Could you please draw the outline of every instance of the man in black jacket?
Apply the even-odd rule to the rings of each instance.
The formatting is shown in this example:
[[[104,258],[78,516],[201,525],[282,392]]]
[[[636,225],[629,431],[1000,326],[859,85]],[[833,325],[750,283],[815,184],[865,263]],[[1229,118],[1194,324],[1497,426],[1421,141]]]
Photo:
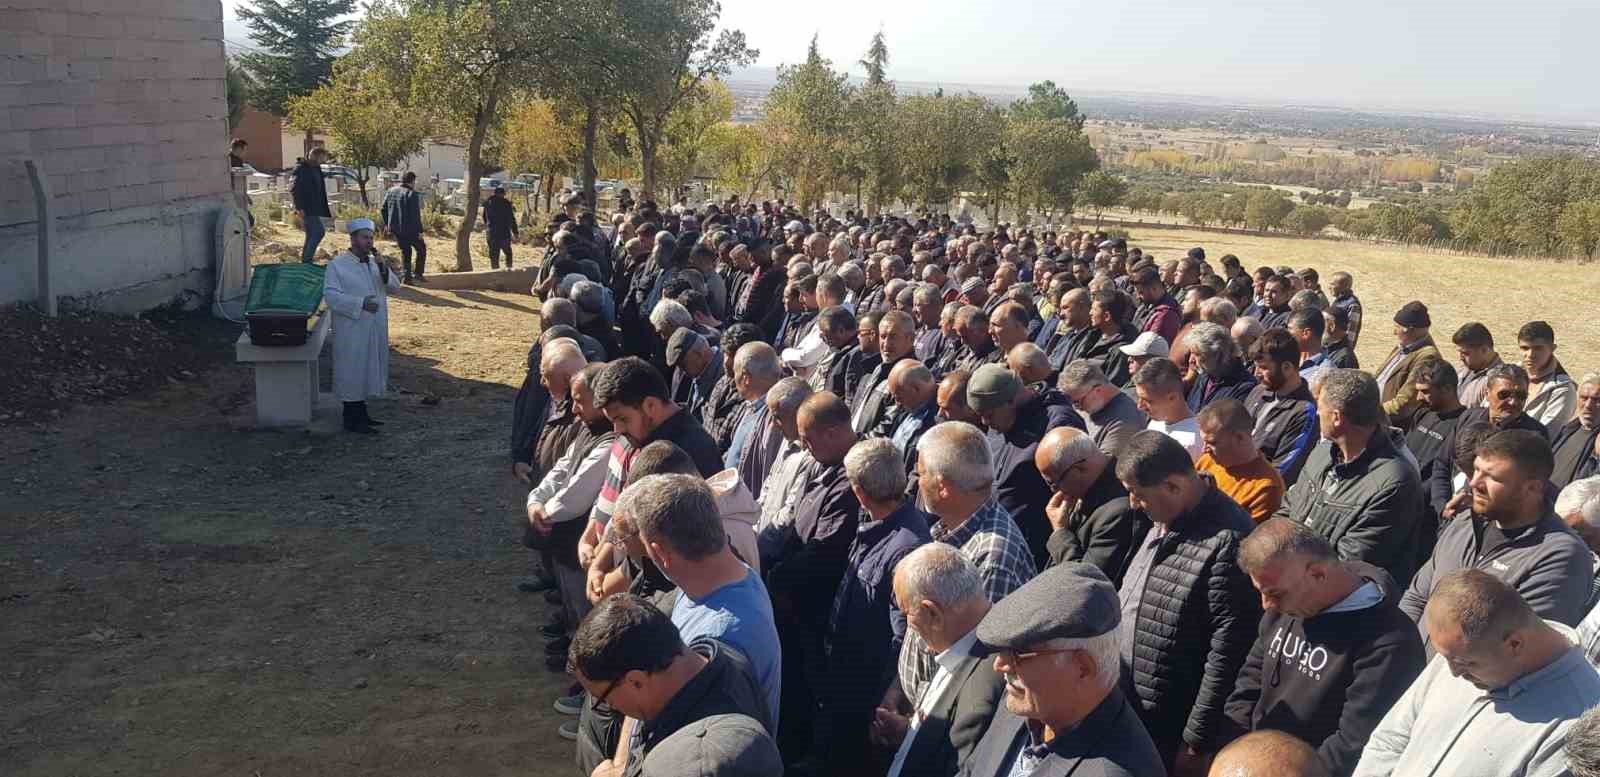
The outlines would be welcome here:
[[[1119,585],[1130,553],[1149,529],[1149,520],[1129,504],[1127,492],[1116,476],[1116,460],[1105,454],[1087,433],[1070,427],[1053,429],[1043,437],[1035,452],[1035,466],[1052,491],[1045,513],[1053,530],[1046,544],[1051,565],[1078,560],[1096,566],[1115,584]]]
[[[669,440],[688,453],[703,477],[709,477],[724,469],[722,457],[715,442],[691,416],[672,400],[666,382],[654,368],[638,357],[629,357],[610,362],[594,383],[595,402],[599,405],[618,433],[638,448],[658,440]]]
[[[785,661],[781,705],[788,721],[778,743],[788,759],[797,758],[809,749],[812,739],[807,724],[814,709],[812,689],[805,675],[808,662],[819,660],[834,595],[845,570],[850,544],[856,534],[860,505],[847,476],[844,460],[856,437],[850,426],[848,407],[838,398],[826,392],[813,395],[802,403],[796,417],[800,438],[813,459],[799,476],[807,479],[795,504],[790,532],[777,557],[761,559],[772,599]]]
[[[1205,761],[1225,743],[1224,706],[1252,644],[1261,606],[1249,581],[1237,563],[1238,546],[1254,527],[1250,515],[1199,474],[1184,446],[1159,431],[1148,430],[1133,436],[1117,462],[1117,476],[1129,493],[1130,505],[1145,512],[1154,525],[1132,553],[1120,585],[1122,658],[1131,671],[1125,678],[1132,700],[1164,759],[1177,774],[1199,773]]]
[[[507,269],[512,268],[512,244],[517,232],[515,212],[503,186],[496,186],[492,195],[484,202],[484,217],[486,225],[486,237],[491,267],[498,270],[500,254],[503,250]]]
[[[569,655],[569,665],[578,681],[593,698],[605,702],[621,714],[643,722],[630,741],[623,776],[636,777],[642,773],[644,758],[663,740],[685,726],[714,715],[734,713],[750,716],[771,732],[776,722],[765,692],[757,685],[748,659],[726,643],[714,638],[702,638],[685,645],[669,617],[640,596],[624,593],[603,599],[578,627]]]
[[[994,606],[977,627],[978,641],[1007,679],[1004,709],[999,710],[964,771],[971,777],[1006,777],[1019,774],[1049,777],[1072,775],[1103,777],[1166,777],[1163,757],[1136,712],[1138,705],[1121,687],[1118,636],[1119,617],[1116,590],[1096,568],[1072,561],[1045,571]]]
[[[321,166],[328,156],[326,150],[320,147],[311,150],[307,157],[300,160],[295,169],[291,192],[294,209],[301,219],[306,235],[302,253],[302,262],[313,263],[318,246],[325,234],[325,226],[321,220],[332,216],[327,199],[326,187]]]
[[[426,242],[422,239],[421,206],[421,195],[414,190],[416,173],[408,170],[402,177],[400,183],[390,189],[385,195],[380,214],[383,229],[394,238],[401,252],[404,271],[403,282],[408,284],[424,282],[427,253]],[[416,262],[413,266],[413,251],[416,255]]]
[[[1419,409],[1406,435],[1406,445],[1418,462],[1419,475],[1423,483],[1430,483],[1433,470],[1446,439],[1452,438],[1462,416],[1468,409],[1460,402],[1458,390],[1458,375],[1455,369],[1441,358],[1427,359],[1418,368],[1415,374],[1415,387]]]
[[[967,760],[989,726],[1004,695],[1004,681],[993,668],[992,661],[977,654],[976,627],[991,607],[976,568],[957,548],[941,543],[929,543],[911,552],[894,570],[894,596],[908,626],[938,657],[938,668],[930,683],[930,690],[915,710],[877,709],[872,727],[874,738],[889,746],[899,746],[886,777],[952,777]]]
[[[1340,561],[1333,546],[1308,528],[1289,519],[1275,518],[1263,523],[1240,546],[1239,563],[1259,591],[1265,611],[1255,642],[1225,710],[1234,735],[1265,729],[1285,731],[1315,746],[1318,759],[1332,777],[1351,774],[1372,731],[1421,671],[1426,661],[1415,627],[1398,606],[1400,589],[1388,574],[1370,564]]]
[[[1387,571],[1399,585],[1407,585],[1420,560],[1417,544],[1433,523],[1421,520],[1422,497],[1416,468],[1391,437],[1381,405],[1379,388],[1373,376],[1355,370],[1333,369],[1326,372],[1320,387],[1318,416],[1322,439],[1312,451],[1297,483],[1288,490],[1276,515],[1302,522],[1333,544],[1342,559],[1369,562]]]
[[[1521,366],[1504,364],[1490,369],[1486,380],[1485,399],[1487,406],[1470,408],[1460,418],[1454,430],[1443,440],[1438,455],[1440,460],[1432,469],[1428,490],[1429,503],[1438,515],[1445,516],[1454,514],[1466,506],[1471,497],[1470,488],[1456,489],[1454,481],[1458,433],[1474,425],[1485,421],[1494,432],[1517,429],[1534,432],[1549,439],[1546,427],[1525,412],[1529,391],[1528,375]]]

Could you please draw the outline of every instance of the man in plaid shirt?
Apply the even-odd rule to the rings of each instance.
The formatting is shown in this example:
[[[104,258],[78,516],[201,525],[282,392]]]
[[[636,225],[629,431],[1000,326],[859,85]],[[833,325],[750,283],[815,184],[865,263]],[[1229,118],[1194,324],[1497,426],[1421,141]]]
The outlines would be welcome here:
[[[945,422],[930,428],[918,443],[919,454],[916,465],[920,492],[926,509],[939,519],[931,528],[932,540],[955,546],[977,569],[984,588],[992,603],[1022,586],[1037,573],[1026,539],[1009,514],[995,500],[991,454],[984,436],[975,426],[962,422]],[[899,659],[900,686],[906,698],[914,708],[937,670],[933,655],[914,631],[908,631]]]

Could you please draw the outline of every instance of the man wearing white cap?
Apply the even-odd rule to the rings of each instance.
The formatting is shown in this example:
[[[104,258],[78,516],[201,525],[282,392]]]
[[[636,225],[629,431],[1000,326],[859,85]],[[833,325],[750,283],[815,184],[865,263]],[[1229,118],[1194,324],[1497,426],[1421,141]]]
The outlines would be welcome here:
[[[387,318],[387,292],[400,288],[400,279],[374,250],[374,222],[364,218],[351,221],[347,228],[351,238],[350,249],[338,255],[327,266],[324,284],[324,298],[334,316],[333,376],[335,393],[344,406],[344,428],[348,431],[366,434],[376,433],[375,425],[382,425],[367,414],[366,399],[386,393],[389,352]]]

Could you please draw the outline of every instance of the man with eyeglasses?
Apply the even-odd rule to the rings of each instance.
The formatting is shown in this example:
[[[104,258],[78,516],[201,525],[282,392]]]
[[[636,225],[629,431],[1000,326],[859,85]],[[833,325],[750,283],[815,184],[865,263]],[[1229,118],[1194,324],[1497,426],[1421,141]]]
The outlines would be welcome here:
[[[640,723],[638,735],[627,739],[621,763],[608,761],[594,774],[640,775],[647,755],[657,744],[682,728],[715,715],[744,714],[760,722],[769,738],[776,725],[773,711],[749,661],[742,653],[721,640],[707,636],[685,642],[668,616],[640,596],[619,593],[602,601],[579,625],[568,660],[577,680],[598,704],[606,704]]]
[[[1034,464],[1048,485],[1051,495],[1045,510],[1052,532],[1046,544],[1052,567],[1067,562],[1083,562],[1095,566],[1116,584],[1120,584],[1122,573],[1131,550],[1149,528],[1149,520],[1130,506],[1126,490],[1116,476],[1116,460],[1100,450],[1085,432],[1069,427],[1060,427],[1047,433],[1035,449]]]
[[[1070,562],[1051,568],[993,606],[977,627],[977,653],[992,655],[994,669],[1005,677],[1005,709],[999,710],[963,773],[974,777],[1081,774],[1111,777],[1164,777],[1168,772],[1151,738],[1120,686],[1119,627],[1121,616],[1116,589],[1099,570],[1088,564]]]

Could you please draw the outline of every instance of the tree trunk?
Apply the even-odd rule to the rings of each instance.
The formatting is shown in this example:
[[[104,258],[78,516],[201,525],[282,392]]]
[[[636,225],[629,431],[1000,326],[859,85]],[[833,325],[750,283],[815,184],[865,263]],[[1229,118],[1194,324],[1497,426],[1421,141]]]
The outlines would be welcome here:
[[[314,141],[313,132],[309,127],[305,131],[303,141],[303,157],[309,157]]]
[[[646,138],[645,133],[639,132],[639,146],[642,180],[642,192],[639,199],[656,199],[656,160],[657,149],[656,142]]]
[[[482,166],[482,146],[499,97],[492,90],[482,109],[475,118],[474,125],[468,146],[463,219],[456,236],[456,271],[471,271],[473,267],[471,252],[471,240],[480,202],[481,193],[479,183]]]
[[[370,207],[370,202],[368,196],[367,186],[368,180],[363,176],[358,176],[356,179],[358,186],[361,200],[363,207]]]
[[[598,205],[595,181],[597,173],[595,162],[595,153],[600,115],[599,100],[592,99],[587,103],[583,139],[583,147],[581,176],[582,180],[582,193],[587,203],[598,212]]]

